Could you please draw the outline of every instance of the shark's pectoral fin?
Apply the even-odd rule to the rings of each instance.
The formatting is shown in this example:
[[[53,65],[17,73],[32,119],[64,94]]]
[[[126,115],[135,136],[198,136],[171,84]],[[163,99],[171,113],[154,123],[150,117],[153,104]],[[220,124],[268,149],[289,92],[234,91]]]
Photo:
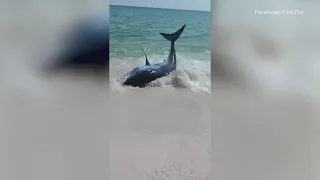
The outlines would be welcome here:
[[[146,65],[150,65],[150,64],[148,60],[147,56],[143,48],[144,47],[141,47],[146,59]]]

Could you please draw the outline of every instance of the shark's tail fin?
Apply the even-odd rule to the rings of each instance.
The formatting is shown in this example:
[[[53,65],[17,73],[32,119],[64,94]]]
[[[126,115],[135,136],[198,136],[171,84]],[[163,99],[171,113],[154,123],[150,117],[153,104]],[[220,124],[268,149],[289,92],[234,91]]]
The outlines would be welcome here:
[[[183,25],[179,30],[172,34],[160,33],[161,35],[169,41],[171,42],[175,42],[179,37],[183,31],[186,25]]]

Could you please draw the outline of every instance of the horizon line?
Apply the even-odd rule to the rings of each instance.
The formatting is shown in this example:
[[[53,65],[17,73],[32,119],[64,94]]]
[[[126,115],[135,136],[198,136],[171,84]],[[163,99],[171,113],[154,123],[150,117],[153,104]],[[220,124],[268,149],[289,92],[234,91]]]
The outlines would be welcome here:
[[[154,7],[138,6],[129,5],[113,4],[109,4],[109,6],[117,6],[130,7],[145,8],[160,9],[175,10],[187,11],[191,11],[206,12],[211,12],[211,8],[210,10],[201,10],[185,9],[178,9],[172,8],[158,7]]]

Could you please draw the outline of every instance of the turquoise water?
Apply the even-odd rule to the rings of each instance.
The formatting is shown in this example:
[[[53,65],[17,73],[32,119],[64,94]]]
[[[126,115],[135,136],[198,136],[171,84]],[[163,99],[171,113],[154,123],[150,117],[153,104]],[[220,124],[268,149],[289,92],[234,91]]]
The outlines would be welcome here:
[[[176,44],[177,51],[183,54],[198,53],[204,54],[208,57],[203,57],[203,60],[209,60],[210,54],[210,12],[189,11],[162,9],[119,6],[110,6],[110,48],[111,52],[110,56],[119,58],[126,57],[141,57],[141,45],[145,48],[147,52],[162,54],[167,54],[167,50],[169,49],[169,42],[162,37],[158,32],[172,33],[179,29],[182,25],[186,24],[186,28]]]
[[[111,76],[115,75],[117,79],[123,74],[131,70],[136,66],[145,65],[144,55],[140,48],[143,47],[148,57],[151,64],[161,62],[167,58],[171,43],[161,36],[158,32],[169,33],[173,33],[186,24],[186,28],[180,37],[175,43],[178,60],[177,61],[177,69],[192,71],[195,75],[202,79],[207,76],[205,81],[210,81],[210,26],[211,20],[210,12],[175,10],[137,7],[115,6],[110,6],[110,57],[111,71],[119,73],[111,74]]]

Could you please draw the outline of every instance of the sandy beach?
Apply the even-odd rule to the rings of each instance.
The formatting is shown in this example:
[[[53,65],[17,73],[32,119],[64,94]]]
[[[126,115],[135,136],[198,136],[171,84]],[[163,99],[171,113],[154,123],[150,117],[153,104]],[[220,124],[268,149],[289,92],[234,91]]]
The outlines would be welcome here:
[[[210,179],[210,96],[184,89],[165,88],[144,88],[122,94],[115,92],[110,94],[111,115],[110,124],[110,133],[110,165],[111,179],[152,179],[151,177],[158,179],[162,177],[166,179],[173,178],[180,178],[185,175],[187,179]],[[158,171],[158,175],[153,171]],[[123,171],[128,173],[121,173]]]

